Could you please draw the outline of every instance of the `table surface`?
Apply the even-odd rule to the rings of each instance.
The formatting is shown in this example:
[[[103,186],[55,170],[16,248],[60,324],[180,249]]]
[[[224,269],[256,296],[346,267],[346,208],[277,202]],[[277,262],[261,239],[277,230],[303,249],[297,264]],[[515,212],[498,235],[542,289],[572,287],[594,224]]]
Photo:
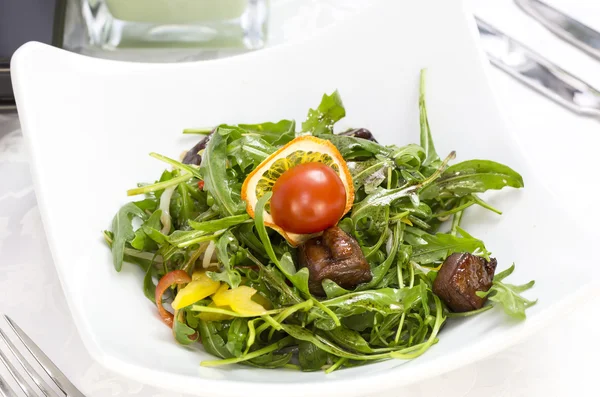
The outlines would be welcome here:
[[[10,314],[87,396],[97,397],[114,396],[184,396],[137,383],[102,367],[91,359],[77,334],[55,271],[43,230],[28,167],[28,160],[16,115],[0,114],[0,279],[0,312]],[[600,356],[599,321],[594,315],[600,302],[600,294],[577,307],[566,318],[558,318],[543,331],[496,355],[430,380],[395,390],[391,395],[400,396],[518,396],[593,396],[598,366],[594,360]],[[549,186],[561,204],[568,205],[572,199],[572,189],[560,189],[560,183],[579,186],[578,197],[595,197],[596,184],[588,182],[593,172],[584,161],[595,156],[600,139],[600,121],[577,117],[522,86],[500,71],[492,70],[491,75],[499,101],[512,128],[519,132],[522,147],[526,149],[533,164],[557,164],[539,170],[538,177]],[[510,0],[472,0],[476,13],[480,16],[599,88],[600,76],[597,62],[557,39],[519,11]],[[274,35],[281,41],[293,38],[301,28],[323,26],[363,7],[358,1],[324,0],[305,1],[292,12],[289,6],[294,0],[275,0],[274,20],[288,20],[285,26],[274,27]],[[600,3],[583,0],[553,0],[552,3],[593,27],[600,29]],[[593,199],[578,204],[586,219],[600,218]]]

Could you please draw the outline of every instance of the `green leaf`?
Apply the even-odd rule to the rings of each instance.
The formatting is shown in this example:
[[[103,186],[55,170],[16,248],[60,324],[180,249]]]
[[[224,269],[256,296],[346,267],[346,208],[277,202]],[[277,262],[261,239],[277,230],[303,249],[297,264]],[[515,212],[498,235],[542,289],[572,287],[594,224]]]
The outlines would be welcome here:
[[[366,360],[378,360],[391,357],[389,353],[368,355],[360,353],[354,353],[346,351],[329,340],[319,335],[317,335],[306,329],[296,325],[286,324],[281,324],[283,330],[291,336],[296,339],[314,344],[318,348],[330,354],[340,357],[344,357],[353,360],[357,360],[361,361]]]
[[[391,147],[394,148],[393,152],[390,157],[394,159],[395,164],[399,167],[407,168],[418,169],[426,159],[426,154],[425,150],[421,146],[414,144],[409,144],[400,148]]]
[[[349,160],[362,157],[368,157],[376,155],[380,155],[386,157],[393,157],[394,150],[378,143],[361,138],[343,135],[331,134],[313,134],[322,139],[329,140],[338,150],[345,160]]]
[[[151,198],[146,198],[146,199],[133,202],[134,206],[135,205],[139,208],[144,211],[154,212],[157,209],[158,205],[157,199]]]
[[[165,156],[152,152],[150,156],[171,165],[176,168],[189,173],[197,178],[202,179],[202,175],[196,167],[190,165],[184,164],[180,162]]]
[[[237,126],[249,131],[260,135],[264,140],[272,145],[277,146],[285,144],[295,138],[295,120],[282,120],[276,123],[268,122],[257,124],[240,124]]]
[[[283,354],[278,354],[274,352],[271,352],[246,362],[250,364],[250,365],[262,368],[270,369],[283,367],[289,363],[293,356],[293,353],[291,352]]]
[[[326,295],[329,299],[338,297],[350,293],[351,291],[345,289],[340,286],[336,283],[328,279],[324,279],[322,282],[322,285],[324,289]]]
[[[189,226],[198,231],[206,233],[214,232],[225,229],[235,226],[244,222],[250,218],[248,214],[241,214],[222,218],[201,222],[197,222],[193,220],[188,220]]]
[[[392,264],[395,263],[396,256],[400,243],[401,238],[400,237],[402,225],[400,222],[397,222],[392,235],[392,246],[390,252],[388,252],[385,261],[375,268],[372,271],[373,276],[370,282],[367,283],[360,286],[356,289],[357,291],[370,289],[376,287],[388,272]]]
[[[132,241],[135,237],[135,235],[132,224],[132,220],[135,216],[144,220],[148,217],[139,207],[132,203],[128,203],[119,210],[113,219],[112,224],[112,230],[113,236],[112,249],[113,263],[116,271],[121,271],[123,261],[125,245],[128,242]]]
[[[321,102],[317,109],[310,109],[308,113],[307,119],[302,125],[302,132],[309,132],[315,135],[326,133],[333,133],[333,125],[345,116],[345,109],[338,91],[336,90],[330,95],[323,94]]]
[[[259,199],[256,206],[255,219],[255,226],[266,251],[268,256],[286,278],[299,290],[308,296],[311,296],[309,290],[308,284],[309,274],[308,269],[304,268],[297,272],[291,256],[289,253],[285,253],[281,258],[281,260],[277,259],[274,251],[264,223],[264,207],[273,194],[268,192]]]
[[[201,341],[205,349],[208,353],[221,358],[230,358],[233,356],[227,348],[226,344],[222,337],[219,334],[214,322],[209,322],[200,320],[198,325],[201,337]]]
[[[245,210],[245,204],[239,199],[240,193],[240,188],[234,185],[238,182],[230,177],[227,172],[227,143],[225,138],[219,133],[221,128],[220,126],[209,142],[203,155],[200,167],[204,182],[204,189],[208,191],[214,199],[216,204],[223,215],[228,216],[239,214]]]
[[[183,345],[189,345],[197,341],[198,337],[196,330],[192,329],[186,324],[180,321],[178,317],[181,317],[179,316],[175,316],[173,326],[173,334],[177,342]]]
[[[458,228],[462,237],[459,237],[447,234],[439,233],[435,235],[424,234],[420,237],[427,243],[422,245],[417,245],[413,247],[413,251],[412,260],[422,265],[433,263],[446,259],[450,254],[458,252],[469,252],[489,258],[489,253],[486,249],[483,241],[475,238],[467,234],[462,229]]]
[[[185,231],[177,230],[167,237],[167,241],[171,244],[175,246],[182,247],[186,247],[190,245],[198,243],[215,239],[219,236],[223,234],[226,230],[220,230],[213,233],[207,233],[203,231],[198,231],[194,230],[190,231]]]
[[[376,312],[366,312],[359,314],[346,317],[345,316],[342,320],[343,325],[348,328],[360,332],[362,332],[369,328],[373,327],[375,320]]]
[[[220,272],[209,271],[205,274],[212,280],[221,282],[226,283],[232,287],[232,288],[236,288],[241,282],[241,276],[238,271],[232,270],[224,270]]]
[[[386,189],[380,187],[376,189],[364,199],[353,206],[351,214],[351,218],[357,226],[363,219],[371,218],[372,222],[384,216],[384,210],[385,210],[396,201],[402,198],[407,197],[415,192],[415,188],[412,186],[404,188]]]
[[[515,264],[513,263],[509,268],[499,273],[494,276],[494,281],[495,281],[499,282],[504,280],[505,278],[509,276],[514,272],[515,268]]]
[[[371,193],[387,178],[389,169],[393,167],[393,163],[390,159],[380,156],[378,157],[363,161],[348,164],[352,177],[354,187],[355,191],[364,186],[364,190],[367,194]]]
[[[423,162],[423,166],[427,166],[431,165],[432,167],[436,168],[440,159],[435,149],[431,133],[427,114],[425,98],[425,86],[426,70],[422,68],[420,75],[420,88],[419,101],[420,123],[420,146],[424,149],[426,156],[425,160]]]
[[[325,351],[320,349],[311,342],[301,341],[298,345],[298,357],[299,363],[303,371],[314,371],[319,370],[326,364],[328,359],[328,355]]]
[[[435,198],[441,196],[453,196],[462,197],[474,193],[481,193],[491,189],[498,190],[508,186],[515,188],[520,188],[524,187],[522,176],[508,166],[489,160],[470,160],[459,163],[447,168],[440,178],[423,189],[420,193],[420,197],[425,200]]]
[[[368,342],[356,331],[347,328],[343,326],[341,326],[330,331],[326,331],[325,334],[327,336],[334,342],[345,349],[352,350],[359,353],[368,353],[366,354],[374,353],[373,349],[369,346]]]
[[[216,244],[216,251],[219,262],[224,268],[220,273],[209,272],[209,275],[213,280],[227,282],[232,289],[238,287],[241,282],[241,277],[238,271],[233,269],[230,259],[230,256],[236,253],[239,247],[237,240],[233,234],[229,231],[220,236]]]
[[[389,288],[363,291],[350,293],[336,298],[326,300],[321,302],[325,307],[334,308],[335,313],[339,316],[344,317],[363,313],[366,311],[374,311],[385,315],[402,312],[404,308],[402,301],[404,290],[399,290]]]
[[[153,237],[158,238],[152,231],[153,230],[161,229],[161,223],[160,218],[162,214],[162,210],[158,209],[159,210],[154,211],[150,217],[145,221],[142,224],[135,232],[135,237],[130,243],[132,247],[140,251],[153,251],[157,249],[156,242],[146,231],[149,230]]]
[[[248,168],[255,168],[271,154],[276,151],[276,148],[258,136],[254,135],[245,135],[240,138],[233,141],[227,148],[229,158],[234,162],[238,164],[242,170],[246,170]]]
[[[276,267],[260,265],[261,273],[261,277],[269,289],[274,289],[275,293],[271,300],[274,303],[276,303],[280,306],[291,306],[300,303],[304,301],[296,291],[286,284],[285,278]]]
[[[248,334],[248,330],[247,319],[237,318],[232,321],[228,330],[228,335],[227,340],[226,347],[231,354],[236,357],[242,356],[242,354]]]
[[[478,291],[476,294],[482,298],[487,296],[489,300],[501,304],[506,314],[516,319],[521,320],[526,319],[526,309],[536,304],[538,300],[530,301],[519,294],[528,290],[534,286],[535,282],[534,280],[522,285],[517,285],[507,284],[502,281],[514,271],[515,266],[514,263],[511,267],[502,272],[497,274],[494,278],[492,286],[487,292]]]
[[[297,271],[290,253],[286,253],[281,257],[280,264],[280,269],[284,276],[292,282],[292,284],[307,296],[311,296],[310,295],[308,284],[309,278],[309,273],[308,268],[303,268]]]
[[[147,267],[146,273],[143,282],[143,288],[144,294],[151,302],[155,303],[155,293],[156,287],[154,283],[152,278],[153,272],[153,268],[151,265]]]

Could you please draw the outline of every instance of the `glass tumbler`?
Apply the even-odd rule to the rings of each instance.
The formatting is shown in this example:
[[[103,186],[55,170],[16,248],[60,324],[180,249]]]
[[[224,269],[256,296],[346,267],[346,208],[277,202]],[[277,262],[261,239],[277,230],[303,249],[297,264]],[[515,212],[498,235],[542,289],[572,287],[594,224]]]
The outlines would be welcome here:
[[[104,49],[137,48],[198,48],[225,49],[229,48],[258,49],[264,45],[265,41],[268,17],[268,0],[81,0],[81,10],[89,40],[89,45]]]

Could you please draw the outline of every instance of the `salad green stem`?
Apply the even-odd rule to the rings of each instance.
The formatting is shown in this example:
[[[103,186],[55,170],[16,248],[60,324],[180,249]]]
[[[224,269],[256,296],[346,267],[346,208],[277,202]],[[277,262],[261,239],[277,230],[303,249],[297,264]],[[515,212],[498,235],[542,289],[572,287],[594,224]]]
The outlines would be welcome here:
[[[187,128],[183,130],[183,134],[193,134],[204,135],[208,135],[215,129],[213,128]]]
[[[171,187],[176,186],[182,183],[187,181],[192,178],[192,174],[188,173],[184,173],[183,175],[176,177],[166,181],[160,182],[154,184],[142,186],[128,190],[127,193],[128,196],[136,196],[134,195],[144,194],[161,190]]]
[[[249,353],[237,358],[230,358],[228,359],[203,361],[200,365],[204,367],[213,367],[233,364],[242,362],[247,361],[272,352],[280,349],[293,343],[295,339],[290,336],[288,336],[274,343],[263,348]]]

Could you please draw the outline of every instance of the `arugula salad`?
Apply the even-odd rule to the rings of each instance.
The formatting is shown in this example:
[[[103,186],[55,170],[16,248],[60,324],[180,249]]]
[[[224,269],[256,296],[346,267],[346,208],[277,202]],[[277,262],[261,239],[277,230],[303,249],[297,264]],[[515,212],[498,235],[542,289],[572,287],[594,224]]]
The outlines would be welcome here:
[[[219,366],[237,363],[264,368],[292,368],[306,371],[323,370],[327,372],[385,359],[411,359],[421,355],[437,342],[448,318],[476,315],[499,305],[512,318],[525,319],[525,310],[535,303],[520,295],[535,284],[514,285],[503,282],[515,265],[495,275],[497,262],[484,243],[461,227],[461,219],[472,205],[502,214],[478,196],[488,190],[525,187],[521,175],[509,167],[490,160],[469,160],[452,164],[456,153],[441,157],[436,152],[427,116],[424,88],[425,72],[420,72],[420,144],[382,145],[368,129],[360,128],[334,133],[334,124],[345,116],[345,109],[337,91],[323,97],[317,109],[310,109],[299,130],[293,120],[256,124],[220,125],[216,128],[184,130],[184,134],[202,134],[202,140],[178,160],[151,152],[151,156],[169,165],[155,183],[139,185],[126,193],[140,198],[121,207],[104,237],[111,250],[115,269],[119,272],[126,261],[144,269],[143,291],[180,345],[200,343],[215,359],[200,363],[204,366]]]

